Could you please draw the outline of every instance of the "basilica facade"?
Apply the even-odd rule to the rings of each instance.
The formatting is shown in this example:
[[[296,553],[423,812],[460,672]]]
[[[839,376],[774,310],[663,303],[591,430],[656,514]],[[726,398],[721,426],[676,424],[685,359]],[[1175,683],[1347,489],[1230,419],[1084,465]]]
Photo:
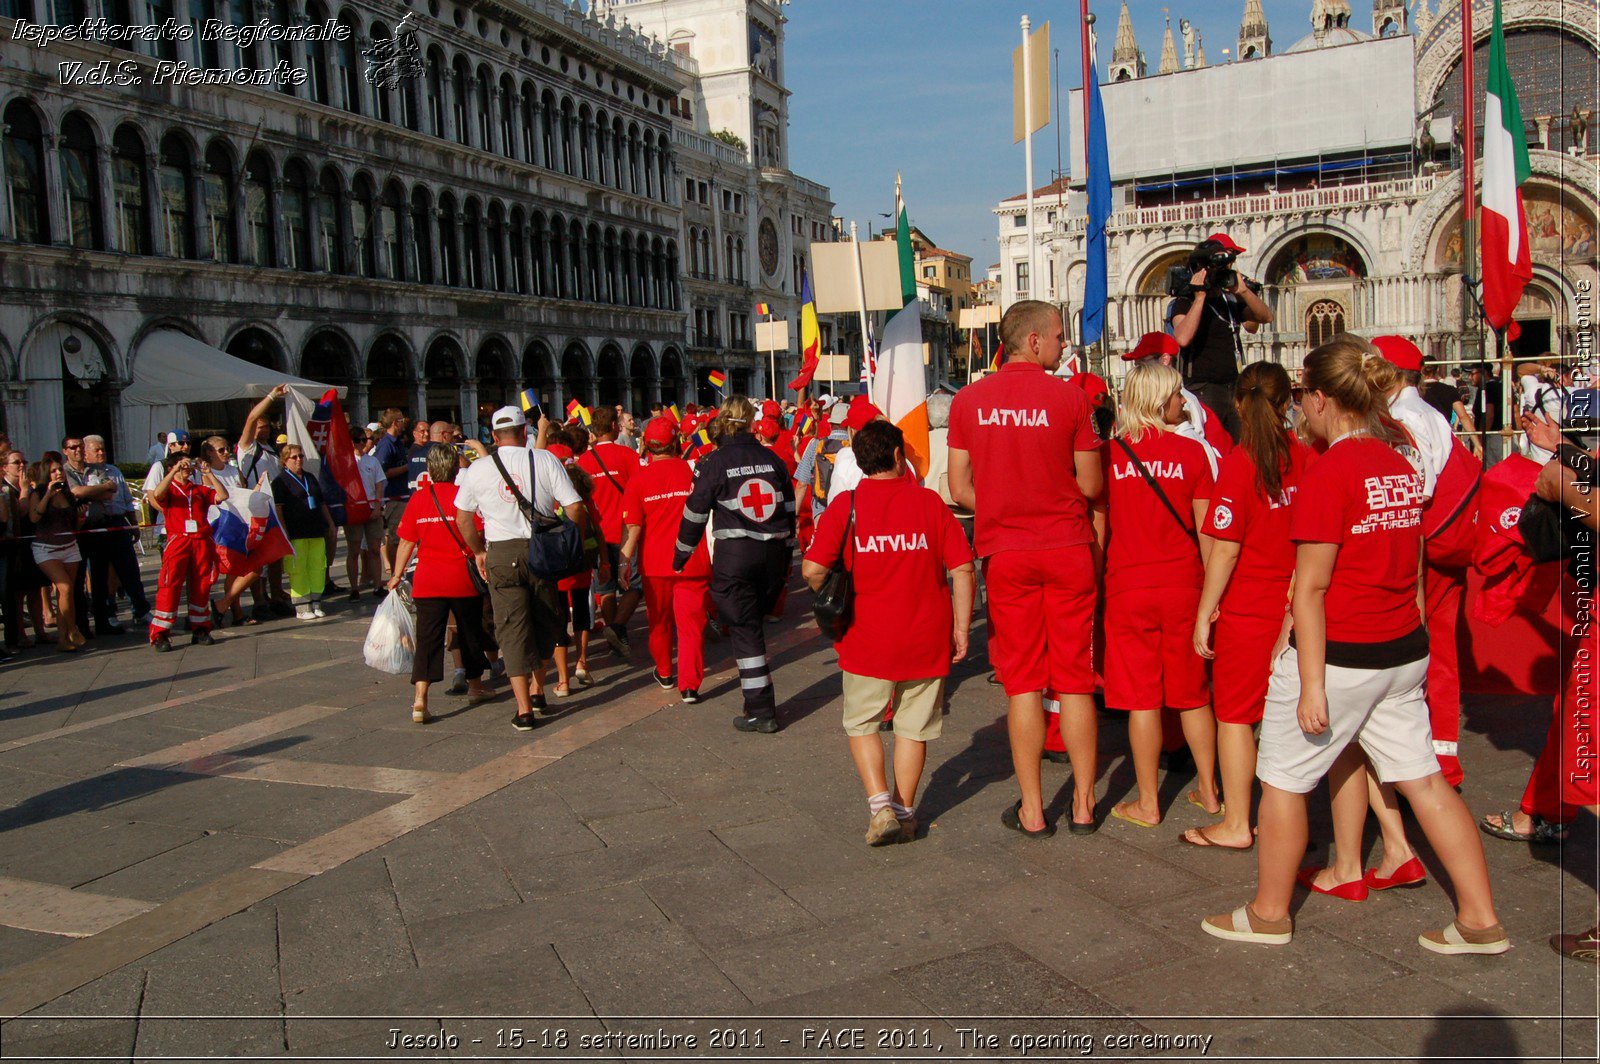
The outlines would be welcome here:
[[[798,307],[790,262],[832,231],[828,190],[789,172],[787,159],[753,149],[762,115],[709,117],[689,104],[700,95],[701,61],[638,16],[669,27],[691,14],[749,46],[717,55],[722,78],[765,79],[780,96],[783,8],[776,0],[658,0],[650,4],[517,0],[0,0],[0,120],[4,120],[0,208],[0,422],[30,454],[57,444],[64,430],[105,434],[119,457],[143,454],[148,430],[125,412],[120,393],[139,378],[140,352],[175,333],[255,364],[344,388],[353,420],[391,406],[475,428],[480,405],[508,403],[526,386],[558,408],[569,398],[632,406],[697,399],[706,371],[721,368],[739,389],[760,390],[769,364],[736,324],[763,301],[779,316]],[[370,68],[369,48],[398,40],[403,18],[415,44],[414,63],[394,78]],[[95,25],[143,28],[39,43],[17,34],[17,25]],[[689,222],[717,203],[716,235],[732,237],[711,270]],[[328,32],[246,38],[214,27],[328,27]],[[230,411],[206,410],[207,427],[232,428]]]
[[[1309,6],[1310,32],[1280,52],[1258,0],[1247,0],[1231,61],[1209,65],[1187,31],[1181,54],[1169,24],[1156,73],[1150,73],[1124,6],[1110,63],[1101,66],[1115,204],[1108,231],[1108,371],[1141,334],[1166,328],[1167,275],[1201,239],[1221,230],[1246,249],[1239,268],[1262,283],[1275,323],[1243,338],[1245,360],[1270,359],[1295,367],[1311,348],[1342,330],[1411,336],[1433,359],[1473,361],[1493,354],[1493,340],[1480,325],[1461,277],[1473,274],[1470,250],[1463,247],[1461,7],[1452,0],[1436,11],[1428,1],[1375,0],[1370,31],[1356,26],[1348,0],[1317,0]],[[1514,355],[1593,354],[1597,199],[1597,138],[1588,130],[1596,105],[1597,11],[1595,0],[1503,0],[1507,58],[1525,122],[1533,175],[1524,190],[1535,275],[1516,313],[1521,336],[1512,343]],[[1035,193],[1038,282],[1030,279],[1024,196],[998,204],[1003,300],[1031,296],[1064,303],[1077,332],[1083,289],[1085,213],[1081,179]],[[1493,3],[1474,5],[1479,147]],[[1080,132],[1074,131],[1072,174],[1083,174]],[[1082,114],[1076,92],[1068,115]]]

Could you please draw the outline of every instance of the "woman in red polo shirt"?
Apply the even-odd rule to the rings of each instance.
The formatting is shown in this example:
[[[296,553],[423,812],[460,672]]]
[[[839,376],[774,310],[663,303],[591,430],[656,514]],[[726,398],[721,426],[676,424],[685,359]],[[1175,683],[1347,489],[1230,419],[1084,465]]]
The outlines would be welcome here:
[[[1263,787],[1259,818],[1258,885],[1254,900],[1232,912],[1207,917],[1201,926],[1208,935],[1235,941],[1284,944],[1293,936],[1289,906],[1308,841],[1306,795],[1328,776],[1336,824],[1364,823],[1368,802],[1363,750],[1381,782],[1392,784],[1406,798],[1450,878],[1457,904],[1457,918],[1444,929],[1419,936],[1419,944],[1437,953],[1492,954],[1508,950],[1511,944],[1495,913],[1480,837],[1462,799],[1445,781],[1433,748],[1424,690],[1429,646],[1419,607],[1422,549],[1423,478],[1399,451],[1411,438],[1388,413],[1382,381],[1388,366],[1361,341],[1341,339],[1319,347],[1305,361],[1304,427],[1327,450],[1304,473],[1290,514],[1290,538],[1297,544],[1291,645],[1274,662],[1262,725],[1257,773]],[[1357,880],[1338,886],[1366,888]]]
[[[1218,809],[1215,776],[1215,728],[1205,664],[1193,647],[1193,621],[1203,579],[1202,548],[1195,529],[1205,516],[1214,483],[1204,445],[1171,430],[1186,421],[1180,373],[1154,359],[1135,364],[1125,380],[1117,435],[1108,446],[1105,504],[1107,509],[1105,644],[1105,701],[1108,708],[1129,711],[1129,737],[1136,779],[1136,797],[1113,807],[1110,815],[1141,827],[1155,827],[1163,816],[1158,800],[1163,707],[1177,711],[1197,768],[1198,788],[1188,800],[1210,811]]]
[[[1194,624],[1193,648],[1203,657],[1212,660],[1213,703],[1224,802],[1222,823],[1184,831],[1184,842],[1247,851],[1254,843],[1250,822],[1256,763],[1255,725],[1261,721],[1275,646],[1284,633],[1288,618],[1288,595],[1296,558],[1289,536],[1289,513],[1300,479],[1314,454],[1285,426],[1292,393],[1289,374],[1277,363],[1259,362],[1246,367],[1235,384],[1235,399],[1241,425],[1240,445],[1222,458],[1209,512],[1202,527],[1203,542],[1210,540],[1203,587]]]

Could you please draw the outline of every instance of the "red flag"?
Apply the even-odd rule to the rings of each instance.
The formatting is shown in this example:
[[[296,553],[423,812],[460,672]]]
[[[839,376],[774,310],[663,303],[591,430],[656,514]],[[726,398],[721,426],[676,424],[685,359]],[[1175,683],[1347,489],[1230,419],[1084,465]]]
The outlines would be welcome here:
[[[335,389],[329,389],[321,398],[308,423],[308,429],[320,455],[335,481],[346,494],[346,514],[349,523],[358,524],[369,520],[373,514],[373,508],[367,497],[357,469],[355,452],[351,441],[349,424]]]

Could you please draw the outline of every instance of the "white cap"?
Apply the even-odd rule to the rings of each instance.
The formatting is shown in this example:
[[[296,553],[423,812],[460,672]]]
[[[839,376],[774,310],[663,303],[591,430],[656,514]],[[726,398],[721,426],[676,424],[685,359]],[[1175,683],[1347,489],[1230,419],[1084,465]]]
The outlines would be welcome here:
[[[527,422],[524,414],[519,408],[512,406],[505,406],[495,411],[491,420],[491,425],[494,430],[499,430],[526,426]]]
[[[828,417],[831,424],[836,425],[843,425],[849,414],[849,404],[840,400],[834,402],[828,410]]]
[[[377,422],[371,422],[366,425],[367,432],[377,432],[381,431],[381,425]]]

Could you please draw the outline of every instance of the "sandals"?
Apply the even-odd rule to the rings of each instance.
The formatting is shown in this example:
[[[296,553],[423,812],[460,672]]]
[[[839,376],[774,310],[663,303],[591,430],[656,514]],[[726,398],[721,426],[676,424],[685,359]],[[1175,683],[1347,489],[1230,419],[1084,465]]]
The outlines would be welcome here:
[[[560,698],[569,696],[571,692],[569,683],[558,683],[552,686],[551,691],[554,697]]]
[[[591,675],[585,666],[579,664],[574,670],[573,676],[575,680],[580,687],[587,688],[593,686],[593,680]]]
[[[1558,845],[1567,838],[1567,825],[1553,824],[1535,814],[1531,816],[1533,830],[1527,833],[1517,832],[1514,827],[1514,811],[1507,810],[1496,814],[1488,814],[1479,819],[1479,827],[1483,832],[1499,839],[1543,845]],[[1491,822],[1489,817],[1498,815],[1499,825]]]
[[[430,722],[431,717],[425,704],[421,703],[414,703],[412,709],[412,717],[413,723],[420,724],[426,724]]]
[[[1055,832],[1055,825],[1046,819],[1042,828],[1038,829],[1029,829],[1022,825],[1020,818],[1021,799],[1016,804],[1008,808],[1002,813],[1001,820],[1003,825],[1032,839],[1047,839],[1053,836]]]
[[[1180,835],[1179,840],[1184,843],[1199,848],[1214,848],[1239,852],[1247,852],[1254,848],[1254,837],[1248,845],[1243,846],[1224,844],[1216,842],[1207,834],[1204,827],[1192,827],[1184,830]]]
[[[1197,790],[1190,790],[1186,796],[1188,804],[1200,809],[1209,816],[1216,816],[1225,815],[1226,811],[1226,806],[1224,802],[1219,802],[1219,808],[1215,811],[1207,810],[1201,800]]]
[[[1251,914],[1248,903],[1228,914],[1219,914],[1207,917],[1201,925],[1204,932],[1215,937],[1229,941],[1278,945],[1288,944],[1292,940],[1293,923],[1289,917],[1271,923]]]

